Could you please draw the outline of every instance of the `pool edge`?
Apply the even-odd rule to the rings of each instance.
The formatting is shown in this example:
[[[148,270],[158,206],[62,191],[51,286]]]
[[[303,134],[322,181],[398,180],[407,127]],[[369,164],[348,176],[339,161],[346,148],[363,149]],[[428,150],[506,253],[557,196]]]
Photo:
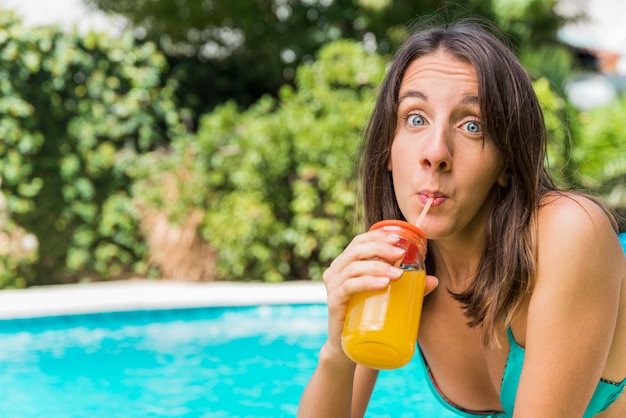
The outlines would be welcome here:
[[[17,290],[0,290],[0,319],[12,319],[102,312],[224,306],[243,306],[267,304],[295,304],[326,303],[326,295],[323,283],[307,281],[272,283],[213,282],[208,283],[134,279],[130,280],[81,284],[72,284],[49,286],[41,286]]]

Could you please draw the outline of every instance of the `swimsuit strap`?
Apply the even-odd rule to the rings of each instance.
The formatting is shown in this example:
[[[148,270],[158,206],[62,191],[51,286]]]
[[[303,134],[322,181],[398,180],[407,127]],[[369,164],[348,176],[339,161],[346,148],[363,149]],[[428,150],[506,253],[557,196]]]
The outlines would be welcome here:
[[[516,341],[511,329],[510,325],[506,330],[507,332],[507,336],[510,346],[515,346],[523,349],[525,347],[523,347]]]

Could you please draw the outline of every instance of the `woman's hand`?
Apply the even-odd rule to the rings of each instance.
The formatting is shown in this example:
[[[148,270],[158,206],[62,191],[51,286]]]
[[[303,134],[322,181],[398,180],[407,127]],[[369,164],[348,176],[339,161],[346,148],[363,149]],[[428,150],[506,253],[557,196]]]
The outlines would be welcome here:
[[[348,303],[352,295],[360,292],[384,289],[392,281],[398,280],[404,271],[392,265],[404,257],[404,250],[393,245],[398,241],[398,237],[379,230],[375,230],[361,234],[355,237],[342,253],[335,259],[324,273],[323,278],[327,293],[327,301],[329,313],[328,324],[328,339],[326,343],[327,355],[336,356],[345,356],[341,347],[341,339]],[[426,294],[431,292],[437,285],[437,279],[433,276],[427,276],[426,285]]]

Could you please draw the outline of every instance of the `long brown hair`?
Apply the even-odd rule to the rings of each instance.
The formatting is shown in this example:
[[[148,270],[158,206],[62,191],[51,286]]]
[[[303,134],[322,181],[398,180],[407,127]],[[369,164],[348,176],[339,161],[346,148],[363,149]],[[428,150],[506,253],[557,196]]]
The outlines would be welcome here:
[[[496,200],[485,229],[486,244],[473,284],[463,292],[453,295],[463,305],[470,326],[482,326],[484,330],[484,342],[497,344],[499,332],[533,289],[535,269],[535,220],[540,198],[548,192],[556,189],[544,165],[547,136],[542,111],[528,74],[501,36],[488,23],[474,19],[459,21],[447,26],[433,27],[416,32],[398,50],[382,84],[376,104],[365,133],[362,161],[362,194],[366,227],[382,219],[405,219],[396,202],[392,178],[387,169],[397,118],[399,88],[406,69],[415,59],[439,50],[444,50],[461,60],[472,64],[477,74],[484,132],[495,144],[507,169],[508,187],[499,187]],[[426,267],[430,274],[436,274],[437,268],[432,259],[427,257]]]

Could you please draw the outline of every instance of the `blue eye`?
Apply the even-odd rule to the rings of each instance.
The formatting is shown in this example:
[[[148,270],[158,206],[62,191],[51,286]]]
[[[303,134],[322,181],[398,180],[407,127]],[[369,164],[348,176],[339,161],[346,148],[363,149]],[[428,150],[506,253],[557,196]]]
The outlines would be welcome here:
[[[425,119],[420,115],[416,114],[414,115],[410,115],[407,117],[407,121],[409,125],[413,127],[424,126],[425,124]]]
[[[477,133],[481,133],[482,129],[479,122],[474,121],[469,121],[463,124],[463,125],[468,132],[476,134]]]

